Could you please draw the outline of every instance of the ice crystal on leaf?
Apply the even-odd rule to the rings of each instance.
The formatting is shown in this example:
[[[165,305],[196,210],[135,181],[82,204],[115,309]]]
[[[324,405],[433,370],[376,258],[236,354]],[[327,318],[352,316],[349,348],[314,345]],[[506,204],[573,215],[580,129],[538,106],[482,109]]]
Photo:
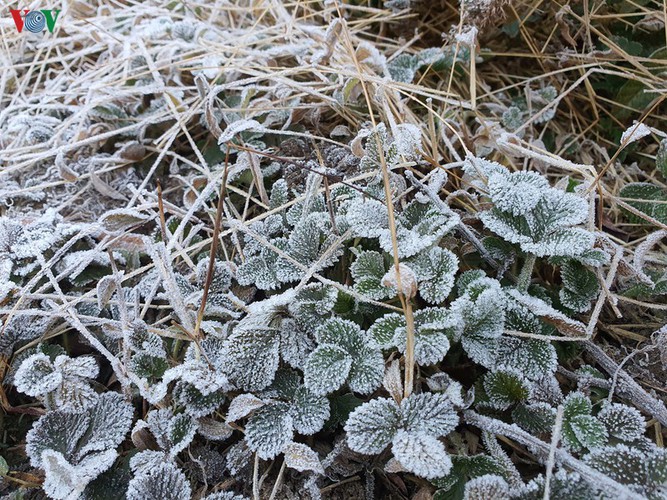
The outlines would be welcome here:
[[[173,464],[168,462],[158,464],[150,469],[138,474],[130,481],[126,496],[127,500],[179,500],[186,499],[191,497],[191,488],[185,475]]]
[[[459,216],[454,213],[444,214],[431,203],[421,203],[417,201],[413,201],[404,209],[396,219],[396,236],[398,244],[399,258],[408,258],[439,242],[441,238],[455,227],[460,221]],[[382,230],[379,239],[380,246],[388,253],[393,253],[393,248],[391,231],[387,228]]]
[[[442,360],[450,348],[450,342],[459,338],[461,327],[461,320],[459,315],[453,311],[443,308],[432,307],[419,310],[414,313],[415,333],[415,359],[419,365],[431,365]],[[390,313],[377,320],[369,329],[368,333],[378,347],[384,349],[395,347],[404,353],[407,333],[405,316],[397,313]]]
[[[198,427],[197,423],[192,416],[184,413],[175,415],[171,409],[167,408],[157,410],[153,410],[149,412],[145,420],[139,420],[135,425],[133,433],[145,428],[149,430],[154,437],[157,444],[172,459],[190,444],[193,439]]]
[[[451,468],[452,462],[443,445],[437,438],[448,434],[458,425],[458,417],[449,398],[443,394],[413,394],[402,401],[400,405],[390,399],[374,399],[356,408],[350,415],[345,427],[348,445],[355,451],[365,454],[378,454],[390,444],[395,457],[405,469],[426,478],[433,478],[446,475]]]
[[[490,474],[477,477],[467,482],[465,486],[464,497],[465,500],[503,500],[509,498],[510,491],[509,486],[503,477],[496,475]]]
[[[99,396],[95,403],[80,412],[51,411],[39,419],[28,433],[26,443],[26,451],[33,466],[44,469],[46,473],[45,490],[54,498],[66,498],[77,493],[81,493],[88,483],[111,466],[117,456],[116,448],[123,440],[132,422],[133,408],[116,393],[109,392]]]
[[[376,300],[381,300],[391,297],[392,293],[391,289],[383,284],[382,280],[388,270],[389,266],[384,257],[381,253],[374,251],[360,251],[350,268],[350,272],[354,280],[354,287],[356,291],[369,298]]]
[[[246,443],[251,450],[256,451],[261,458],[270,459],[282,452],[287,444],[292,442],[295,432],[306,435],[313,434],[321,429],[330,414],[328,399],[315,395],[301,383],[299,375],[295,372],[290,370],[282,370],[277,373],[274,383],[263,393],[261,398],[266,404],[257,407],[250,417],[246,426]],[[237,415],[241,414],[238,408],[234,410]]]
[[[538,174],[531,172],[519,172],[511,173],[502,165],[477,158],[473,159],[468,158],[466,162],[465,171],[475,179],[473,183],[488,194],[494,207],[481,213],[480,217],[487,228],[511,243],[519,244],[522,250],[540,257],[549,256],[577,256],[592,248],[595,238],[591,232],[576,226],[584,222],[588,215],[588,203],[580,196],[550,187],[545,179]]]
[[[449,250],[438,247],[434,247],[429,250],[419,254],[410,261],[411,267],[415,270],[419,284],[418,288],[420,296],[429,303],[434,304],[440,304],[448,297],[454,285],[455,276],[458,269],[459,261],[455,254]]]
[[[96,401],[97,395],[89,383],[98,375],[99,369],[97,363],[93,357],[83,356],[76,358],[71,358],[65,355],[58,355],[53,361],[46,354],[39,352],[22,361],[14,377],[14,384],[19,391],[34,397],[43,398],[47,408],[68,411],[80,411]]]
[[[336,390],[346,382],[353,391],[365,394],[370,393],[381,385],[384,373],[384,362],[381,352],[376,348],[371,347],[365,334],[356,323],[346,320],[335,318],[329,320],[316,331],[318,346],[310,355],[304,367],[304,379],[306,387],[316,394],[324,395]]]
[[[645,421],[640,412],[635,408],[619,403],[607,403],[597,415],[597,417],[605,426],[610,435],[627,442],[635,441],[643,436],[645,427]]]
[[[607,440],[607,430],[601,421],[591,414],[592,410],[592,405],[589,399],[583,394],[579,392],[575,392],[568,395],[564,402],[562,433],[563,444],[569,449],[573,451],[577,451],[583,448],[593,449],[603,445]]]

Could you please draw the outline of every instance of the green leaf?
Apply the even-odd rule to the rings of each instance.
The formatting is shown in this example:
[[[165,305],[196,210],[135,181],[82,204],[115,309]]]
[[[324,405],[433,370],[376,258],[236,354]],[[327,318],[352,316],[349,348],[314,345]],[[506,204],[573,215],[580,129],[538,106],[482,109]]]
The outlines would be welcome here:
[[[484,378],[484,389],[489,399],[490,406],[500,410],[504,410],[515,404],[525,401],[530,395],[530,387],[527,380],[520,374],[506,370],[500,370],[488,373]]]
[[[547,434],[551,432],[555,423],[556,414],[556,410],[547,403],[542,402],[531,404],[525,404],[521,403],[516,406],[512,413],[512,418],[515,423],[532,434]]]
[[[510,369],[519,373],[531,380],[535,380],[547,375],[555,372],[557,365],[557,357],[555,347],[549,342],[533,339],[524,339],[513,337],[502,337],[497,341],[496,353],[497,361],[496,368]]]
[[[348,444],[352,450],[365,454],[378,454],[388,446],[397,432],[401,422],[400,408],[392,399],[378,398],[370,401],[356,408],[351,414],[345,426]]]
[[[348,355],[347,351],[334,345],[329,344],[325,344],[318,347],[309,357],[304,368],[304,382],[307,387],[316,394],[323,395],[333,392],[340,387],[346,380],[349,374],[352,363],[352,357]]]
[[[415,270],[419,284],[418,288],[420,294],[423,299],[432,304],[438,304],[444,301],[449,295],[454,285],[455,275],[458,269],[459,261],[455,254],[449,250],[438,247],[434,247],[427,252],[420,254],[409,263],[411,267]]]
[[[667,223],[667,190],[655,185],[648,183],[630,183],[622,188],[619,194],[621,198],[625,198],[627,203],[634,208],[663,223]],[[648,222],[640,217],[625,210],[629,220],[634,223],[639,223],[648,224]]]
[[[9,471],[9,467],[4,457],[0,456],[0,476],[5,476],[7,475]]]
[[[294,434],[292,420],[289,416],[289,406],[285,403],[273,403],[260,408],[249,420],[245,429],[245,436],[246,442],[249,448],[257,453],[262,459],[271,459],[278,455],[288,443],[292,441]]]
[[[591,301],[597,297],[600,290],[600,286],[596,275],[585,266],[577,261],[571,260],[561,265],[561,278],[563,282],[563,287],[559,292],[559,296],[562,304],[576,312],[584,312],[589,310],[591,306]]]
[[[607,432],[605,426],[593,416],[589,415],[578,415],[568,419],[568,424],[571,431],[576,437],[577,441],[584,447],[590,449],[598,447],[606,443],[607,439]]]
[[[351,393],[331,397],[331,415],[325,426],[328,430],[335,430],[339,425],[344,425],[352,411],[364,402]]]
[[[390,297],[394,295],[391,288],[387,287],[382,284],[382,280],[389,267],[386,264],[383,255],[378,252],[372,251],[361,251],[357,256],[354,262],[350,267],[350,271],[354,281],[354,289],[361,294],[369,298],[376,300],[382,300]]]

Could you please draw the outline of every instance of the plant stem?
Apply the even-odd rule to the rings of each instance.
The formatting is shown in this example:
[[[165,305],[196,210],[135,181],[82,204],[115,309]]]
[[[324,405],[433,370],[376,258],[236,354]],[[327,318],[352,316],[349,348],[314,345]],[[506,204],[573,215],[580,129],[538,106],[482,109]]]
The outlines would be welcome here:
[[[405,363],[404,386],[404,398],[407,398],[412,392],[414,383],[415,361],[414,353],[415,345],[415,335],[414,318],[411,301],[409,298],[404,298],[404,309],[406,320],[406,342]],[[403,302],[403,296],[401,296],[402,300]]]
[[[525,261],[518,278],[517,288],[522,292],[526,292],[529,286],[535,262],[536,262],[536,255],[532,254],[528,254]]]

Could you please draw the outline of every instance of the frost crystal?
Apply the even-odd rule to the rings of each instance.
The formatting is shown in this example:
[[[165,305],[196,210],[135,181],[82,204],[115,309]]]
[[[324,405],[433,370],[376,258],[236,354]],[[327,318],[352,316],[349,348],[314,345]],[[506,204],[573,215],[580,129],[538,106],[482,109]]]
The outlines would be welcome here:
[[[381,385],[384,372],[384,361],[380,351],[368,346],[367,338],[355,322],[339,319],[330,319],[317,330],[316,334],[319,345],[310,355],[304,367],[304,373],[305,385],[316,394],[323,395],[334,391],[347,381],[353,391],[368,394]]]
[[[452,463],[443,445],[437,438],[446,435],[452,431],[458,423],[458,418],[448,397],[443,394],[413,394],[399,404],[390,399],[374,399],[355,409],[350,415],[345,427],[348,444],[354,451],[366,454],[378,454],[391,443],[394,456],[406,470],[430,479],[446,475],[451,468]]]
[[[95,359],[89,356],[83,356],[76,358],[71,358],[65,355],[58,355],[52,363],[50,357],[42,353],[37,353],[25,359],[17,370],[13,380],[17,390],[31,396],[44,398],[47,407],[67,411],[80,411],[95,402],[97,395],[90,385],[91,380],[97,377],[99,369]]]
[[[54,498],[65,498],[83,490],[88,483],[111,466],[117,456],[116,448],[123,440],[132,422],[133,408],[116,393],[110,392],[99,396],[96,402],[81,412],[70,413],[59,410],[49,412],[37,421],[27,435],[26,450],[32,465],[44,469],[46,473],[45,487]]]
[[[184,474],[174,465],[170,463],[163,463],[143,473],[138,474],[131,480],[126,494],[127,500],[179,500],[186,499],[191,497],[191,488]]]

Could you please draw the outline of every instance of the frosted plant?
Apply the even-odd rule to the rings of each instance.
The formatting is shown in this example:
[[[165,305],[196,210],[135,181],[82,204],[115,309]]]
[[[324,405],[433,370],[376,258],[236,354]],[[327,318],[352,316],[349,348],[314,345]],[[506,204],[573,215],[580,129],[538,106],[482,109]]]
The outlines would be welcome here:
[[[98,376],[99,368],[94,358],[90,356],[81,356],[77,358],[71,358],[65,355],[58,355],[53,360],[47,355],[42,352],[37,352],[23,361],[14,375],[14,384],[19,391],[33,397],[38,397],[43,400],[46,408],[77,412],[84,409],[94,403],[97,398],[97,394],[91,386],[91,382]]]
[[[496,475],[490,474],[477,477],[466,483],[465,487],[464,496],[464,500],[502,500],[508,498],[510,490],[509,486],[503,477]]]
[[[463,330],[461,340],[462,345],[472,360],[485,366],[492,366],[495,359],[494,346],[494,340],[500,337],[504,331],[506,299],[498,281],[471,273],[462,275],[458,285],[460,297],[452,303],[452,310],[463,319]]]
[[[224,350],[224,340],[210,336],[197,344],[192,342],[186,352],[183,363],[166,371],[163,377],[163,385],[178,379],[174,392],[176,399],[184,406],[187,412],[197,417],[209,414],[215,410],[225,399],[225,393],[234,387],[228,378],[227,372],[228,368]]]
[[[413,200],[399,215],[396,220],[396,236],[398,244],[400,258],[411,257],[424,250],[438,243],[440,239],[455,227],[461,221],[455,213],[444,214],[430,203],[421,203]],[[392,237],[390,228],[383,228],[380,234],[379,241],[381,247],[387,252],[393,252]]]
[[[590,270],[583,264],[574,260],[567,260],[561,264],[561,278],[564,285],[559,292],[559,297],[563,305],[576,312],[584,312],[589,310],[591,306],[591,301],[597,297],[600,290],[600,286],[595,273]]]
[[[570,450],[577,451],[583,448],[593,449],[604,445],[607,441],[608,433],[604,424],[591,414],[592,410],[592,405],[588,397],[579,392],[575,392],[568,395],[563,404],[563,409],[562,442]]]
[[[381,353],[377,348],[369,347],[369,339],[355,322],[335,318],[329,320],[317,329],[316,334],[318,346],[309,356],[304,367],[304,380],[306,387],[316,394],[324,395],[339,389],[346,381],[351,390],[367,395],[380,386],[384,375],[384,361]]]
[[[56,250],[59,243],[81,230],[82,226],[64,223],[62,218],[54,209],[48,209],[37,218],[28,218],[18,221],[6,216],[0,217],[0,262],[3,272],[7,278],[12,275],[24,276],[36,269],[38,265],[36,258],[46,252]],[[12,286],[5,291],[10,292]]]
[[[383,300],[396,294],[392,291],[390,287],[383,285],[382,280],[385,275],[391,266],[391,264],[383,254],[375,251],[370,250],[366,251],[362,250],[357,255],[355,260],[350,268],[350,272],[354,280],[354,287],[356,291],[369,298],[376,300]]]
[[[410,266],[415,270],[419,284],[418,287],[420,296],[429,303],[434,304],[440,304],[448,297],[454,285],[455,276],[458,269],[459,260],[454,253],[449,250],[438,247],[434,247],[419,254],[410,261]]]
[[[643,436],[646,422],[639,411],[632,407],[618,403],[606,403],[597,415],[597,417],[605,426],[609,435],[626,442],[632,442],[637,440]]]
[[[191,488],[185,475],[173,464],[168,462],[166,463],[156,463],[140,473],[136,474],[129,484],[126,494],[127,500],[179,500],[186,499],[191,497]]]
[[[3,333],[0,337],[0,353],[10,356],[15,347],[45,335],[52,320],[43,316],[29,314],[39,311],[35,309],[27,309],[23,315],[20,311],[2,320]]]
[[[66,412],[59,410],[51,411],[39,419],[27,435],[26,451],[33,466],[44,469],[46,476],[44,487],[45,492],[53,498],[60,499],[75,497],[85,489],[86,485],[112,466],[118,454],[115,448],[123,441],[132,422],[133,408],[116,393],[110,392],[99,396],[96,402],[81,412]]]
[[[430,479],[446,475],[452,467],[452,462],[443,445],[437,438],[448,434],[458,425],[458,417],[448,397],[443,394],[413,394],[399,404],[391,399],[374,399],[356,408],[351,414],[345,426],[348,444],[352,450],[368,455],[381,453],[391,443],[394,457],[405,469],[418,475]]]
[[[549,490],[552,498],[557,499],[587,500],[600,497],[601,493],[596,487],[585,480],[577,472],[569,472],[563,469],[557,469],[551,478],[549,485]],[[540,500],[544,498],[545,479],[544,475],[540,475],[523,486],[516,496],[522,500]]]
[[[540,257],[549,256],[578,256],[591,249],[594,242],[594,234],[577,226],[584,222],[588,215],[588,203],[580,196],[550,187],[545,179],[538,174],[530,172],[510,172],[500,164],[477,158],[467,158],[464,171],[474,179],[475,184],[487,192],[493,205],[493,209],[481,212],[480,217],[486,227],[506,240],[519,245],[523,251]]]
[[[663,498],[667,491],[665,484],[667,477],[667,453],[663,448],[659,448],[652,444],[648,449],[632,448],[624,444],[619,444],[612,446],[603,446],[592,451],[584,457],[587,463],[607,476],[623,484],[631,485],[632,489],[648,498]]]
[[[145,429],[149,431],[153,436],[162,453],[161,458],[157,459],[163,461],[167,459],[172,460],[191,443],[198,429],[198,423],[193,417],[185,413],[175,415],[171,409],[167,408],[157,410],[153,410],[149,412],[144,420],[138,420],[135,425],[132,432],[133,435]],[[160,456],[160,452],[149,451],[145,451],[135,456],[137,463],[152,461],[154,459],[143,458],[139,458],[139,455],[146,454],[147,457],[151,455]]]
[[[238,396],[232,401],[226,421],[231,422],[250,415],[245,431],[245,439],[248,447],[264,459],[270,459],[283,452],[293,440],[295,432],[306,435],[314,434],[322,428],[330,413],[328,399],[315,395],[301,383],[300,377],[296,372],[289,370],[281,370],[276,375],[274,383],[257,397],[247,394]]]
[[[447,353],[452,341],[458,340],[462,327],[460,315],[450,309],[433,307],[419,310],[414,313],[415,333],[415,358],[417,363],[421,365],[430,365],[441,361]],[[395,347],[404,353],[407,333],[405,316],[397,313],[390,313],[380,318],[369,328],[368,333],[374,342],[379,348],[388,349]]]
[[[505,410],[515,404],[528,400],[531,395],[531,387],[529,382],[520,372],[512,370],[497,370],[487,374],[484,378],[483,385],[488,401],[489,406],[498,410]]]

